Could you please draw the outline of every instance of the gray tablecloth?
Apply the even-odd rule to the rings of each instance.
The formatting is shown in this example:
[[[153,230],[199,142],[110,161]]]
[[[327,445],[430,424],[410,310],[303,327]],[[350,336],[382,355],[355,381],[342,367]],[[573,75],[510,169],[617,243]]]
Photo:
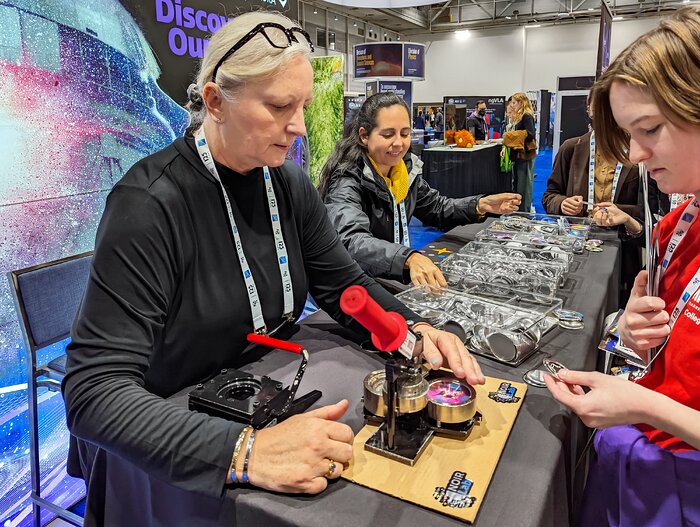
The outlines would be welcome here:
[[[437,527],[460,524],[456,520],[342,480],[332,482],[324,493],[316,496],[299,496],[275,494],[252,488],[231,488],[220,501],[188,493],[150,477],[138,468],[108,453],[106,480],[124,496],[124,510],[110,512],[106,525],[222,526],[226,525],[327,527],[332,526],[395,526]],[[478,515],[476,526],[568,526],[572,499],[580,490],[574,480],[573,467],[586,439],[586,432],[577,418],[561,408],[546,390],[530,387]],[[520,381],[524,372],[539,365],[544,357],[551,356],[573,369],[593,369],[596,364],[596,348],[603,319],[617,295],[615,272],[618,250],[617,243],[607,241],[603,252],[585,254],[577,258],[566,287],[567,306],[585,314],[585,329],[578,331],[553,330],[544,337],[541,350],[517,369],[481,358],[480,362],[486,375]],[[382,367],[380,359],[348,340],[347,332],[320,313],[305,320],[292,340],[305,345],[311,354],[307,371],[299,390],[300,395],[317,387],[324,392],[319,405],[334,403],[343,398],[350,399],[350,409],[343,419],[356,431],[362,427],[362,380],[368,371]],[[298,366],[298,356],[274,350],[259,360],[240,369],[264,374],[289,384]],[[443,240],[462,245],[483,226],[467,226],[450,231]],[[184,392],[172,399],[177,404],[187,404]]]

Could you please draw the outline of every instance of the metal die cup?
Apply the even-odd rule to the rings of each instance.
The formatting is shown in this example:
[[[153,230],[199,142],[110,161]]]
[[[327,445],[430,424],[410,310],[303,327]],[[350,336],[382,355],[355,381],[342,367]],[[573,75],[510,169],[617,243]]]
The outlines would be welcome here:
[[[412,375],[402,374],[399,378],[398,403],[398,414],[408,414],[418,412],[424,409],[427,403],[426,395],[428,390],[428,383],[420,374]],[[379,417],[384,417],[386,413],[385,395],[386,391],[386,373],[384,369],[373,371],[366,376],[363,382],[364,394],[364,406],[367,411]]]
[[[463,380],[447,377],[437,379],[430,382],[427,397],[427,412],[429,417],[439,423],[451,424],[462,423],[475,417],[476,411],[476,392],[474,388]]]

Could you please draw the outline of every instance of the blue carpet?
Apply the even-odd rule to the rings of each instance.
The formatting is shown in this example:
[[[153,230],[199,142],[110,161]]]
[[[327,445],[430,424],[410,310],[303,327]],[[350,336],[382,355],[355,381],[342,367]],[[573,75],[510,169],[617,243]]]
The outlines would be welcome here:
[[[535,174],[533,186],[533,203],[537,212],[541,213],[545,213],[542,203],[542,197],[546,188],[547,184],[552,168],[552,149],[548,148],[540,152],[535,160],[534,173]]]

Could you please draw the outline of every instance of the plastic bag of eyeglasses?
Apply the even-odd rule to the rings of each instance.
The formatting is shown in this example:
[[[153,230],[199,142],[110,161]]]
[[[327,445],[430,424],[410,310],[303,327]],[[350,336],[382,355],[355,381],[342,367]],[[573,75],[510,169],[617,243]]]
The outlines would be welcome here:
[[[457,253],[449,256],[441,262],[440,267],[450,287],[457,290],[473,292],[482,289],[487,293],[493,295],[501,295],[503,290],[512,290],[524,293],[534,293],[543,297],[547,303],[551,303],[551,299],[556,296],[559,284],[564,280],[563,268],[560,264],[522,259],[515,259],[505,256],[492,254],[482,255],[463,253]]]
[[[508,240],[488,240],[484,241],[474,241],[470,242],[460,249],[459,254],[470,254],[482,256],[497,256],[503,258],[508,258],[515,261],[523,260],[535,262],[540,262],[561,267],[561,273],[563,278],[568,272],[573,258],[573,253],[557,246],[538,247],[530,244]]]
[[[481,231],[477,234],[476,239],[480,241],[493,240],[504,240],[525,243],[543,248],[550,246],[554,246],[559,247],[574,254],[582,254],[584,247],[584,241],[580,238],[569,236],[550,235],[539,233],[511,231],[505,228],[501,220],[494,220],[485,230]]]
[[[536,213],[518,212],[514,212],[509,214],[501,216],[501,220],[507,225],[510,230],[529,232],[540,232],[546,234],[568,235],[586,240],[594,222],[589,217],[577,217]]]
[[[437,327],[444,327],[458,325],[462,331],[462,337],[468,349],[510,364],[517,364],[534,351],[542,335],[557,324],[552,313],[562,305],[561,299],[552,299],[549,304],[542,298],[505,288],[501,290],[498,298],[490,298],[481,294],[461,292],[450,289],[438,289],[425,286],[407,290],[396,296],[409,307],[440,315],[435,317]]]

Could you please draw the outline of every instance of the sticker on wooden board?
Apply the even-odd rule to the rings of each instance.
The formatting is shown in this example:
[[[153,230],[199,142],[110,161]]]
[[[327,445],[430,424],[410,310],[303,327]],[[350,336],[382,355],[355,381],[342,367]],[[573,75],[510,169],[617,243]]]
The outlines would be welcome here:
[[[466,472],[455,471],[452,475],[448,483],[443,487],[436,487],[432,496],[445,507],[456,508],[469,508],[473,506],[476,501],[476,497],[470,496],[470,492],[473,486],[473,481],[468,479]]]
[[[488,397],[493,400],[500,403],[517,403],[521,398],[516,396],[517,388],[513,386],[508,382],[502,382],[499,386],[498,391],[493,392],[489,392]]]

